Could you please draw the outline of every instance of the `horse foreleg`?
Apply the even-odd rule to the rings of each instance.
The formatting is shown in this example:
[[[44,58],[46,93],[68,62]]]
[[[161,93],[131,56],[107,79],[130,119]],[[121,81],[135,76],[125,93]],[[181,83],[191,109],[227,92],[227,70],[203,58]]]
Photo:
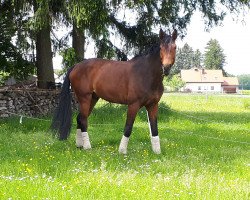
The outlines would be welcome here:
[[[84,149],[91,149],[91,146],[88,133],[87,131],[88,125],[87,120],[90,113],[90,109],[91,103],[90,104],[91,99],[89,98],[85,98],[83,99],[78,99],[80,106],[80,112],[77,117],[77,124],[76,141],[76,145],[77,147],[81,147]]]
[[[152,147],[152,149],[154,153],[159,154],[161,153],[160,143],[160,139],[159,139],[157,123],[158,107],[158,102],[157,104],[151,105],[146,107],[147,111],[148,122],[149,124],[150,135]]]
[[[127,117],[126,122],[124,130],[124,135],[122,137],[119,148],[119,152],[123,154],[127,154],[127,149],[129,138],[131,134],[133,126],[134,121],[137,113],[139,109],[139,106],[137,105],[130,105],[128,106]]]

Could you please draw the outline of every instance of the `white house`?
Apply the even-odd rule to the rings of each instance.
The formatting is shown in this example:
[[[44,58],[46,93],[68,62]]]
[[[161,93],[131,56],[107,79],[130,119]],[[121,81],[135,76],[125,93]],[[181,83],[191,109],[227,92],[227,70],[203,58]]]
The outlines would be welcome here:
[[[184,91],[195,92],[213,92],[217,93],[230,92],[234,92],[234,93],[238,91],[238,85],[239,85],[237,77],[223,77],[222,70],[210,70],[195,68],[191,68],[193,69],[185,70],[181,70],[181,78],[186,84],[182,90]]]

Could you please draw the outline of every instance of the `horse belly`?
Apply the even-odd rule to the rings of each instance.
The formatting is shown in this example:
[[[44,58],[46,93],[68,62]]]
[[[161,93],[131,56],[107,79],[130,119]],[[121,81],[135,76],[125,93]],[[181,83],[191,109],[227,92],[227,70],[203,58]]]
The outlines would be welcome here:
[[[94,91],[97,95],[99,97],[107,101],[114,103],[126,104],[127,102],[127,93],[125,88],[124,90],[124,86],[120,84],[111,84],[103,83],[95,88],[94,87]]]
[[[110,74],[103,74],[97,79],[96,80],[93,85],[94,92],[101,98],[107,101],[115,103],[125,104],[127,103],[128,89],[128,82],[126,78],[118,73],[116,74],[114,73]]]

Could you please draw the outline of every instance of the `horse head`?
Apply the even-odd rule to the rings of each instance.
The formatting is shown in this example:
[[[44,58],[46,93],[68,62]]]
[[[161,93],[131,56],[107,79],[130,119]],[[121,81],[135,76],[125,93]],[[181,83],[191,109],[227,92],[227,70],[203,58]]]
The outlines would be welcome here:
[[[169,75],[168,74],[171,68],[175,61],[176,51],[176,46],[175,41],[177,37],[177,30],[174,30],[171,36],[165,33],[161,28],[159,34],[160,42],[160,54],[162,65],[164,72],[165,75]]]

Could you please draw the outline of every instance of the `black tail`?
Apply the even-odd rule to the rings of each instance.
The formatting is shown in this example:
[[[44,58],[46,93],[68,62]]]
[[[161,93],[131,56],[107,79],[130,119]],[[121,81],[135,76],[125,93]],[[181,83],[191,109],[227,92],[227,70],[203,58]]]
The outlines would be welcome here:
[[[64,81],[59,98],[59,102],[58,106],[55,111],[52,122],[51,127],[51,128],[56,135],[61,140],[65,140],[69,137],[72,121],[72,108],[71,104],[72,98],[70,87],[70,84],[69,75],[73,68],[73,67],[69,69],[64,80]]]

